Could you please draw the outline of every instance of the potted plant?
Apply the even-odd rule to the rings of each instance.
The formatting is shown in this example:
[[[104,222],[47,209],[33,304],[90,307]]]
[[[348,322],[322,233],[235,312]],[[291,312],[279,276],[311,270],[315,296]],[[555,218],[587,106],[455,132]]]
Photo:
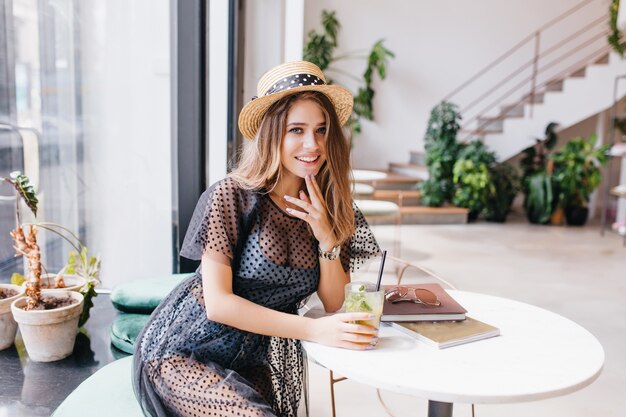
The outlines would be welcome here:
[[[100,276],[101,260],[97,257],[88,255],[88,249],[76,235],[70,230],[56,223],[41,222],[31,223],[40,228],[51,232],[59,236],[67,242],[73,249],[68,254],[68,259],[64,267],[58,273],[48,273],[42,274],[41,289],[62,289],[80,292],[84,297],[84,307],[78,325],[80,327],[84,325],[89,317],[91,307],[93,307],[93,297],[97,296],[95,288],[100,282]],[[25,285],[25,278],[17,274],[13,274],[12,283]],[[24,223],[28,227],[30,223]]]
[[[616,53],[622,58],[624,58],[624,54],[626,50],[626,41],[623,40],[623,33],[619,30],[618,25],[618,20],[620,0],[612,0],[609,6],[609,17],[610,15],[609,24],[610,31],[607,36],[607,40],[609,44]]]
[[[455,206],[469,208],[468,220],[473,221],[483,214],[488,221],[501,222],[505,221],[514,198],[518,191],[518,181],[516,173],[509,165],[497,163],[495,154],[491,151],[478,139],[468,144],[462,146],[457,159],[453,167],[453,173],[454,193],[452,202]]]
[[[322,71],[344,75],[360,84],[355,95],[354,93],[354,103],[353,112],[348,122],[351,133],[350,137],[361,132],[361,119],[374,120],[373,100],[375,93],[373,86],[373,76],[376,72],[382,81],[386,78],[388,59],[395,57],[394,53],[386,48],[382,39],[377,41],[372,47],[368,55],[364,56],[359,53],[351,52],[338,56],[334,56],[334,51],[338,45],[337,36],[341,26],[333,11],[322,10],[322,17],[323,32],[319,33],[312,29],[308,34],[303,53],[303,59],[317,65]],[[359,58],[366,60],[367,66],[361,78],[332,67],[332,63],[341,60]],[[330,84],[333,80],[327,80]]]
[[[552,172],[551,165],[548,164],[548,154],[556,145],[558,138],[556,132],[557,124],[552,122],[547,125],[545,132],[545,137],[541,139],[536,139],[536,144],[522,151],[524,155],[520,163],[520,167],[522,171],[521,188],[525,196],[523,205],[528,219],[531,223],[540,224],[548,224],[554,211],[557,206],[557,199],[554,197],[556,193],[552,179]]]
[[[490,153],[482,142],[476,140],[462,147],[457,160],[454,164],[453,169],[453,181],[455,187],[452,202],[455,206],[469,208],[468,219],[470,221],[476,220],[485,208],[489,197],[495,193],[495,187],[492,181],[490,166],[495,164],[495,156],[491,151]]]
[[[421,200],[422,204],[429,206],[440,206],[451,201],[454,193],[453,178],[453,168],[457,159],[457,155],[461,147],[455,138],[460,127],[461,117],[455,104],[443,101],[432,109],[425,136],[426,163],[430,177],[419,186],[423,196]]]
[[[24,256],[27,260],[27,276],[25,288],[25,297],[18,298],[11,303],[11,311],[15,320],[19,326],[26,349],[31,359],[38,362],[47,362],[62,359],[70,355],[73,349],[80,316],[83,311],[84,299],[83,295],[75,291],[42,290],[41,283],[42,266],[40,249],[37,242],[38,225],[31,223],[24,226],[21,222],[19,202],[21,198],[36,216],[38,202],[33,188],[30,184],[28,178],[18,172],[13,172],[10,178],[1,178],[16,189],[16,227],[10,233],[14,241],[17,256]]]
[[[607,152],[610,146],[606,145],[596,147],[597,137],[595,133],[587,139],[580,137],[574,139],[569,142],[561,149],[551,156],[554,166],[553,179],[556,184],[558,205],[564,209],[567,225],[585,225],[588,215],[588,205],[591,194],[601,182],[601,167],[608,162]]]
[[[9,347],[14,343],[14,341],[17,329],[17,324],[15,321],[11,312],[11,303],[24,294],[22,289],[19,285],[0,283],[0,351]]]
[[[493,186],[493,193],[488,196],[485,209],[485,219],[489,221],[502,223],[506,221],[507,216],[510,211],[513,201],[520,189],[519,178],[515,170],[509,164],[496,164],[491,167],[491,175]]]

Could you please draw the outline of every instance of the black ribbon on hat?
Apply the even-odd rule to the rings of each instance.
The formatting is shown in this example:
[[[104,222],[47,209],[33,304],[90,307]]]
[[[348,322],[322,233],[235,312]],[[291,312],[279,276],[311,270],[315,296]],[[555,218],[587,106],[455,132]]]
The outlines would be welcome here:
[[[296,74],[291,76],[283,78],[276,83],[269,89],[266,91],[265,95],[267,95],[289,89],[310,85],[325,85],[325,82],[317,76],[309,74]]]

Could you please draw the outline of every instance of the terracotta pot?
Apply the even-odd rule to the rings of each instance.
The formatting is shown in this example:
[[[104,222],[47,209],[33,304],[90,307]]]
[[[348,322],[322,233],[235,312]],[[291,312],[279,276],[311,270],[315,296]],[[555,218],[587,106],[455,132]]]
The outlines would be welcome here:
[[[555,225],[564,225],[565,223],[565,213],[563,208],[559,207],[557,207],[550,217],[550,224]]]
[[[15,320],[18,324],[26,349],[31,360],[38,362],[49,362],[63,359],[72,353],[78,328],[78,320],[83,308],[83,295],[74,291],[52,290],[42,290],[42,295],[51,296],[61,296],[68,295],[77,301],[72,305],[51,310],[38,310],[24,311],[22,307],[26,306],[27,298],[23,297],[16,300],[12,303],[11,308]]]
[[[0,350],[3,350],[13,345],[17,329],[17,324],[14,319],[11,310],[11,303],[23,295],[23,290],[20,286],[9,284],[0,283],[0,288],[14,290],[18,293],[10,298],[0,299]]]

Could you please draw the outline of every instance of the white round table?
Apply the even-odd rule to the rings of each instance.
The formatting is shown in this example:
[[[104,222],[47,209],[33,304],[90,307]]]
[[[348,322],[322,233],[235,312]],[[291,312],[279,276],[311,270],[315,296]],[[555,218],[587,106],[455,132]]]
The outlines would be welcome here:
[[[587,386],[599,376],[604,362],[604,351],[597,339],[581,326],[559,315],[538,307],[504,298],[475,293],[449,290],[450,294],[467,309],[469,316],[498,327],[502,334],[497,337],[439,350],[416,340],[388,326],[382,326],[377,347],[370,351],[355,351],[329,347],[310,342],[302,343],[309,357],[336,373],[358,382],[386,390],[415,396],[429,400],[429,416],[452,416],[452,403],[507,403],[537,400],[567,394]],[[317,306],[304,314],[313,317],[324,315],[323,310]]]

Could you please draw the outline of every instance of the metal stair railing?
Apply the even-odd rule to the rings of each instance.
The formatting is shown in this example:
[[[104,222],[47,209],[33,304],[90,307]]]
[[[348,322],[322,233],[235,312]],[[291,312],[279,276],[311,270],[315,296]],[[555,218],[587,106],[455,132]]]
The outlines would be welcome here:
[[[488,126],[495,121],[507,119],[511,109],[528,104],[529,118],[533,116],[533,107],[539,97],[548,92],[550,87],[581,70],[610,52],[610,48],[604,39],[608,32],[608,13],[604,10],[598,15],[598,8],[590,11],[588,6],[597,3],[590,0],[584,0],[540,27],[479,71],[443,98],[443,101],[451,101],[458,105],[466,120],[461,127],[461,133],[466,134],[460,141],[466,141],[475,136],[480,136],[490,132]],[[547,31],[557,30],[564,23],[575,24],[574,18],[586,22],[568,31],[561,29],[558,33],[564,32],[552,45],[542,51],[541,45]],[[489,88],[480,87],[479,82],[487,80],[487,74],[499,70],[506,74],[489,83]],[[527,48],[532,48],[532,56],[518,56]],[[479,93],[472,95],[472,88],[479,89]],[[513,59],[524,60],[520,65]]]

